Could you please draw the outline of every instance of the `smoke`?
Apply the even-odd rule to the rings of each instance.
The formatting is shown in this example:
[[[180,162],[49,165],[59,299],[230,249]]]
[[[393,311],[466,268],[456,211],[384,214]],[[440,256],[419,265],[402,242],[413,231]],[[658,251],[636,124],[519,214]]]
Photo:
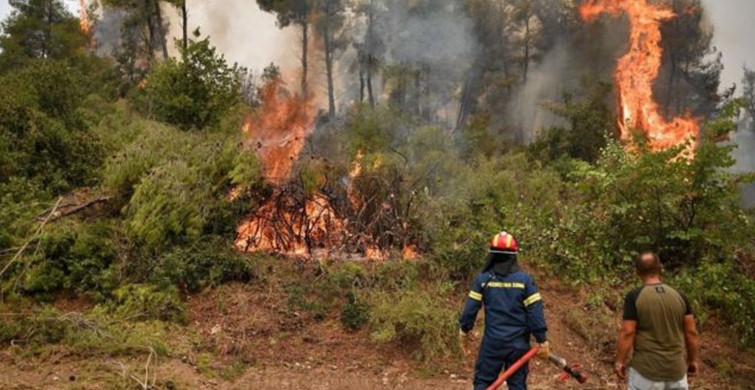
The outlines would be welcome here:
[[[419,66],[428,65],[434,68],[453,68],[464,71],[476,50],[475,39],[472,33],[473,23],[460,9],[460,4],[455,0],[432,0],[421,10],[411,6],[410,2],[399,0],[379,0],[378,5],[382,21],[379,32],[384,38],[386,49],[386,59],[390,62]]]
[[[575,87],[572,82],[576,79],[569,76],[571,68],[569,64],[571,56],[566,44],[556,44],[553,49],[546,53],[541,62],[528,74],[528,80],[521,88],[517,89],[511,103],[508,108],[508,116],[513,119],[511,124],[520,131],[518,137],[521,142],[528,143],[534,141],[541,132],[550,127],[564,124],[564,120],[542,106],[543,102],[560,100],[562,94],[571,87]]]
[[[260,10],[255,0],[227,0],[221,1],[199,0],[187,0],[189,35],[199,27],[203,36],[209,36],[212,43],[230,61],[250,69],[258,74],[272,62],[281,67],[287,77],[294,77],[288,70],[295,70],[298,63],[298,37],[293,27],[281,29],[277,26],[275,15]],[[166,4],[163,9],[169,24],[169,43],[182,36],[182,23],[177,9]],[[175,47],[171,46],[171,55],[175,55]]]
[[[454,96],[455,91],[476,55],[478,48],[473,31],[474,23],[465,13],[459,0],[429,0],[422,2],[413,2],[402,0],[373,0],[372,7],[374,22],[372,35],[367,34],[367,17],[361,19],[362,26],[356,29],[353,38],[357,45],[363,45],[366,51],[384,65],[394,65],[420,71],[424,97],[433,97],[432,108],[434,114],[449,122],[455,116],[457,100]]]
[[[752,47],[752,38],[755,34],[755,23],[753,23],[753,15],[755,15],[755,1],[749,0],[702,0],[715,29],[713,43],[723,54],[724,70],[722,74],[722,87],[727,88],[734,84],[739,85],[742,77],[742,68],[746,63],[751,67],[755,67],[755,51]]]
[[[98,20],[95,26],[94,39],[97,54],[101,56],[109,56],[114,54],[120,46],[121,40],[122,27],[126,14],[123,10],[108,7],[98,8]]]
[[[497,119],[515,130],[516,141],[526,143],[534,142],[543,132],[552,127],[565,125],[564,118],[557,116],[543,103],[561,102],[565,94],[580,95],[580,91],[584,89],[586,77],[590,78],[587,82],[612,80],[617,58],[625,53],[629,33],[626,21],[619,18],[606,23],[586,26],[578,19],[571,2],[558,0],[543,0],[533,17],[542,28],[539,33],[539,37],[531,46],[532,56],[526,81],[514,87],[512,98],[505,111],[506,117]],[[611,105],[616,100],[611,96],[606,96],[606,102]]]
[[[702,0],[715,28],[713,43],[722,52],[724,68],[722,75],[721,88],[729,88],[736,83],[740,92],[743,73],[743,66],[755,67],[755,52],[752,48],[751,37],[755,36],[755,25],[752,21],[752,17],[755,13],[755,3],[751,0]],[[744,117],[739,123],[738,130],[731,139],[737,146],[732,156],[736,159],[736,164],[731,170],[736,173],[749,173],[755,171],[755,157],[752,152],[755,148],[755,126],[749,118]],[[743,203],[748,207],[755,207],[755,185],[749,185],[742,188]]]

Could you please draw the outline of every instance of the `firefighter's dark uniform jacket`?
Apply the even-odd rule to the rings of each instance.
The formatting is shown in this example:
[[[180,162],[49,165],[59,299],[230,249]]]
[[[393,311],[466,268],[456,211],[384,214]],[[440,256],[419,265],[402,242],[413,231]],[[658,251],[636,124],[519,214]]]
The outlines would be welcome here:
[[[542,298],[530,276],[517,268],[515,256],[508,255],[488,258],[488,263],[481,273],[476,277],[466,302],[459,322],[461,330],[467,333],[474,327],[477,314],[481,307],[485,305],[485,331],[475,372],[475,389],[484,389],[495,381],[502,368],[510,366],[530,348],[530,335],[534,335],[538,344],[547,341],[547,328],[543,310]],[[526,389],[527,366],[522,368],[517,374],[508,380],[509,388],[515,390]]]

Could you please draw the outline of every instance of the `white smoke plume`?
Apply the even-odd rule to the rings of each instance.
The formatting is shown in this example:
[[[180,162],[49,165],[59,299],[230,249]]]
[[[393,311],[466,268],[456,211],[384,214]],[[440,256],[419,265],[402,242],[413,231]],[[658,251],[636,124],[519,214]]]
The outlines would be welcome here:
[[[202,0],[187,0],[189,34],[199,27],[203,36],[209,36],[211,41],[228,60],[250,69],[259,74],[263,68],[273,62],[285,71],[295,71],[298,63],[298,36],[293,26],[281,29],[277,26],[275,15],[260,10],[256,2],[252,0],[226,0],[222,1]],[[163,8],[169,24],[169,36],[170,48],[175,50],[172,40],[181,38],[181,21],[178,11],[172,6],[164,5]]]

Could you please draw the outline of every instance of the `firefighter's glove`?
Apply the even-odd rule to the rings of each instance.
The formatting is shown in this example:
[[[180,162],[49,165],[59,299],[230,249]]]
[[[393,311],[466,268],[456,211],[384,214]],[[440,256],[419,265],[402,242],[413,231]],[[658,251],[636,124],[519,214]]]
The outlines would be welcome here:
[[[540,349],[537,354],[537,356],[543,359],[548,359],[550,352],[549,342],[545,340],[545,342],[539,344]]]

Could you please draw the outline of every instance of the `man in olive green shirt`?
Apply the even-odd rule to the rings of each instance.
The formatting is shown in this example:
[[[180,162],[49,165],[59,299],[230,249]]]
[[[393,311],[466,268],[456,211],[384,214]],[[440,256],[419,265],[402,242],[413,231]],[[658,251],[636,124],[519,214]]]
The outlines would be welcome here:
[[[635,262],[636,272],[643,281],[643,286],[626,295],[622,328],[618,341],[615,373],[623,380],[628,378],[628,390],[688,390],[687,376],[695,376],[699,370],[698,352],[699,340],[691,307],[685,296],[661,281],[662,265],[657,254],[650,252],[645,252]],[[627,361],[632,349],[633,354],[627,371]]]

